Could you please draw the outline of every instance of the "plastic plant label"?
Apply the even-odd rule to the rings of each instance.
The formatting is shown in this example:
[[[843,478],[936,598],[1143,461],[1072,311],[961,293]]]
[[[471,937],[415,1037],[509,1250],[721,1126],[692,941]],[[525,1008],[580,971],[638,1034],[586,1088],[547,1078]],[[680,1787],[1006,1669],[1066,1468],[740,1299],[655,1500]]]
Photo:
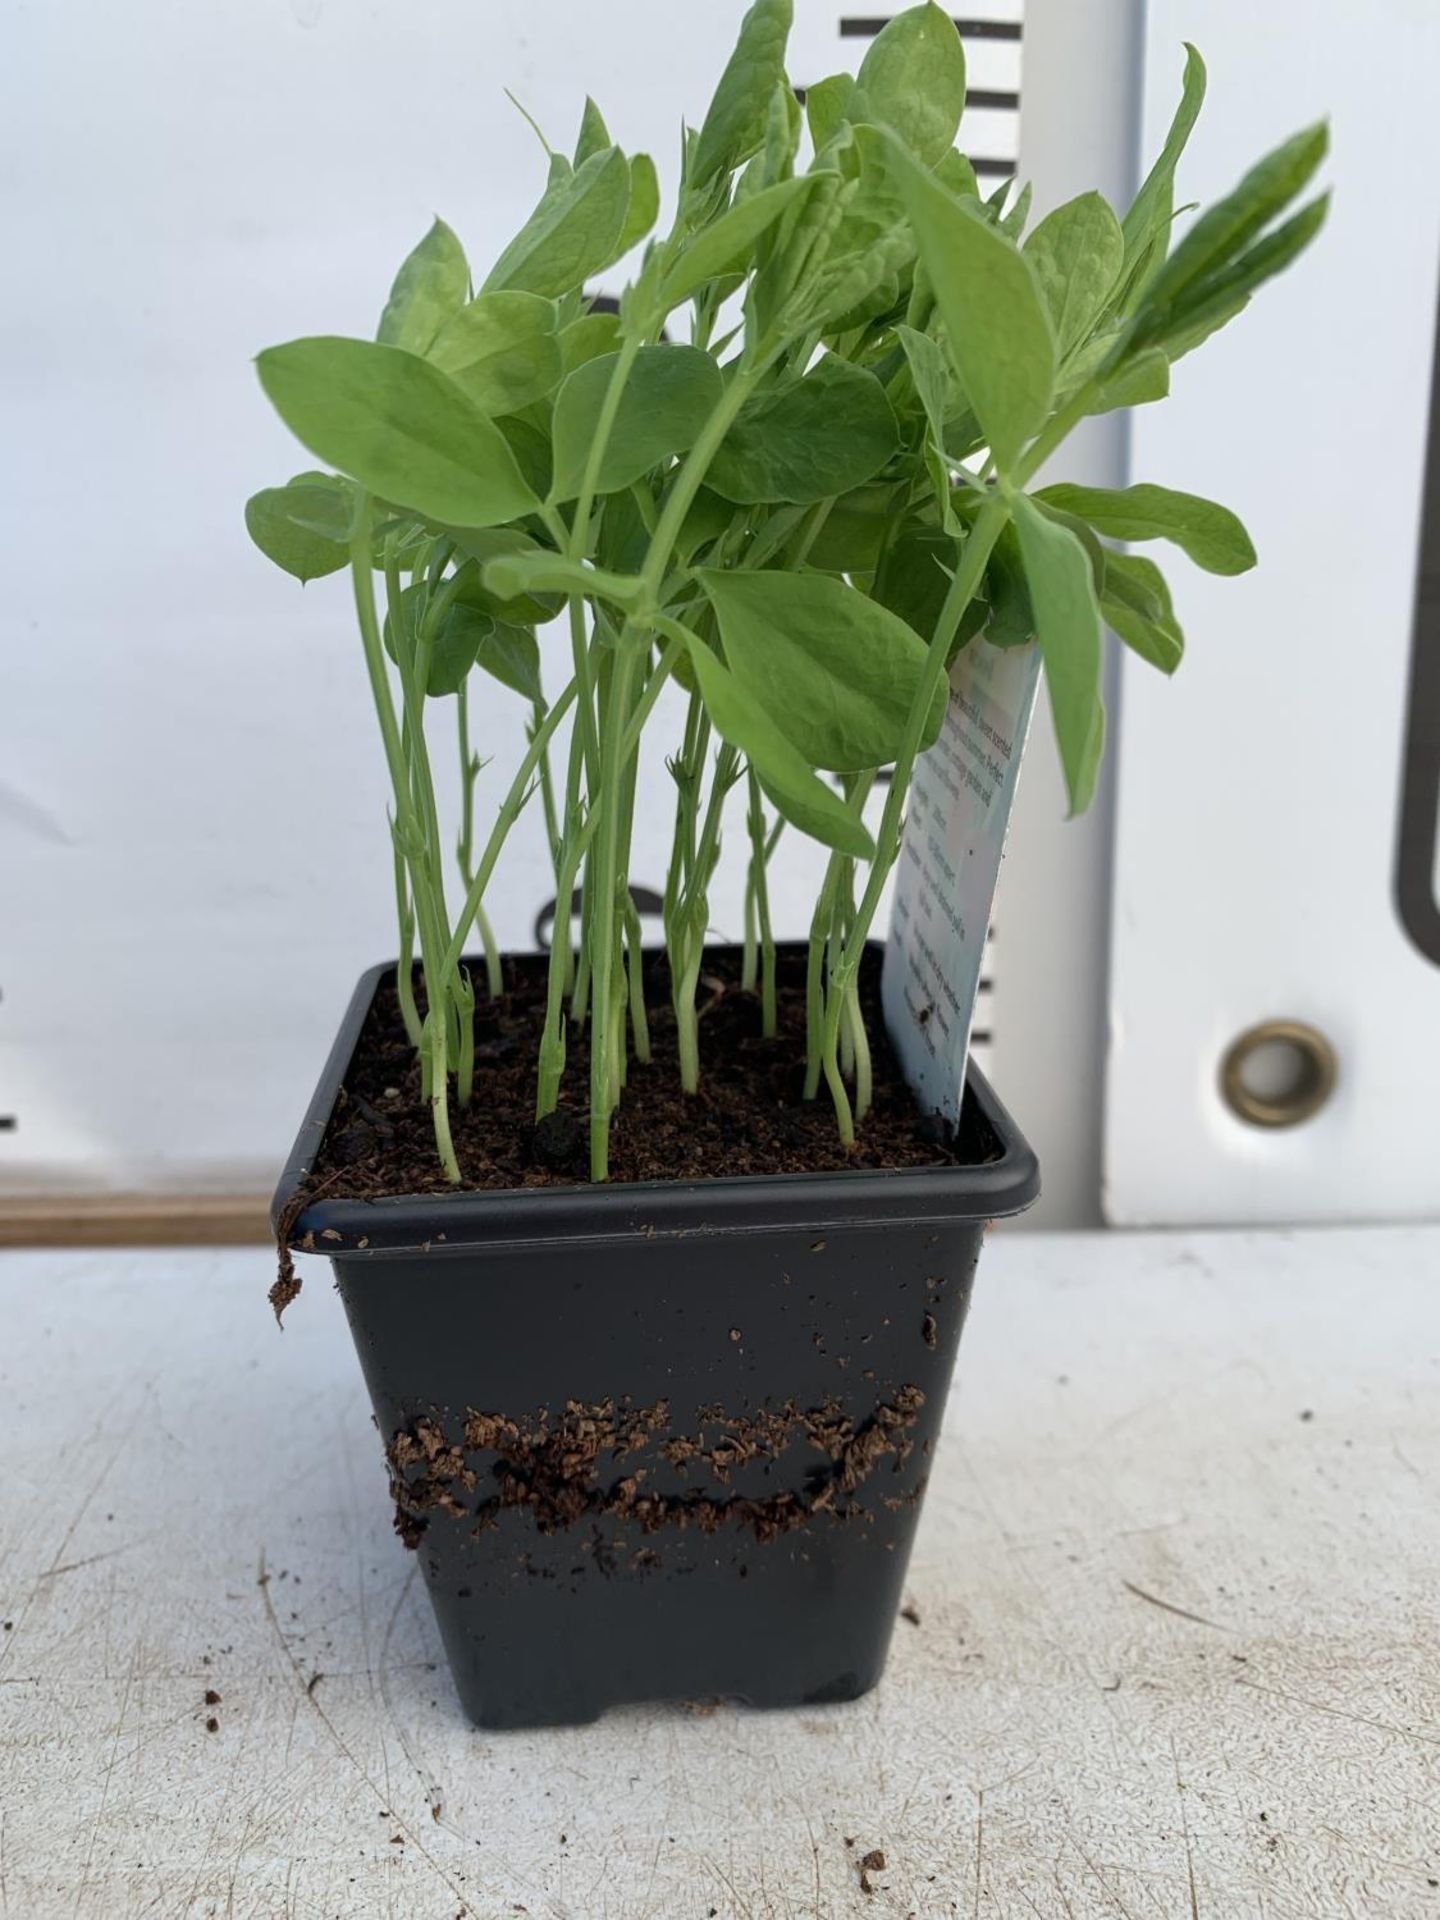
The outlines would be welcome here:
[[[1001,649],[977,638],[960,653],[951,670],[951,693],[946,721],[936,744],[916,762],[899,859],[881,987],[886,1024],[904,1072],[923,1112],[958,1121],[986,937],[1020,764],[1041,668],[1037,646]]]

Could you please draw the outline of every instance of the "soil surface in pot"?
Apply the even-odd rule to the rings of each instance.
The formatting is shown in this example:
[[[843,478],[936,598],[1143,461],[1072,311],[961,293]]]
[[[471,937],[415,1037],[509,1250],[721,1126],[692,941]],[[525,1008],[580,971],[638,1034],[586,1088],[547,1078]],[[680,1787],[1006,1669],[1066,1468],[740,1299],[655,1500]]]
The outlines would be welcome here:
[[[880,954],[866,953],[860,989],[872,1051],[874,1099],[851,1152],[841,1145],[828,1093],[806,1103],[802,1096],[805,1053],[805,954],[794,947],[778,954],[776,1039],[763,1039],[759,998],[739,984],[738,957],[726,952],[707,960],[699,988],[701,1087],[689,1097],[680,1086],[665,956],[646,956],[646,984],[653,1062],[644,1066],[631,1056],[622,1103],[612,1126],[611,1181],[639,1181],[984,1163],[1000,1150],[973,1101],[966,1100],[957,1136],[950,1142],[936,1121],[920,1116],[887,1038],[879,1004]],[[477,999],[475,1093],[468,1109],[452,1101],[453,1138],[465,1184],[476,1190],[584,1183],[587,1179],[588,1032],[570,1028],[560,1108],[537,1127],[534,1120],[537,1050],[545,1012],[546,958],[538,954],[505,960],[506,992],[497,1000]],[[306,1190],[309,1196],[372,1198],[454,1191],[440,1170],[415,1056],[406,1038],[392,984],[377,993]]]

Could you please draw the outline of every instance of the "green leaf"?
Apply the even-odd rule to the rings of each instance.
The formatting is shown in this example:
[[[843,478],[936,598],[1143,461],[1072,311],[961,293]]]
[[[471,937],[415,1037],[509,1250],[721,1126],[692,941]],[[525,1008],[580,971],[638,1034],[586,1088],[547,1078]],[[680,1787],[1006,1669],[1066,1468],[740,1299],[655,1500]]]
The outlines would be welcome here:
[[[651,232],[658,216],[660,204],[660,191],[658,175],[653,159],[648,154],[638,153],[630,157],[630,175],[627,208],[615,254],[617,260]]]
[[[860,245],[851,245],[856,230],[849,222],[842,222],[834,237],[826,265],[797,296],[792,312],[795,324],[839,334],[889,310],[898,296],[900,272],[914,259],[913,243],[903,222],[873,231]]]
[[[402,349],[361,341],[324,336],[298,340],[259,354],[256,367],[264,390],[292,431],[313,453],[383,498],[434,519],[469,526],[498,525],[535,509],[540,503],[525,482],[503,435],[458,386],[436,367]]]
[[[430,663],[426,691],[429,698],[443,698],[456,694],[476,665],[531,702],[542,699],[538,645],[530,629],[505,623],[466,596],[448,606],[431,641]],[[425,597],[425,589],[411,586],[402,595],[407,623],[412,626]],[[386,650],[392,659],[396,658],[393,629],[387,612],[383,633]]]
[[[905,511],[904,489],[878,484],[859,488],[835,500],[811,546],[808,563],[817,570],[839,573],[864,574],[874,570],[896,518]]]
[[[886,465],[899,446],[899,424],[876,376],[833,355],[826,355],[811,372],[755,396],[741,411],[710,468],[707,481],[712,490],[739,504],[772,503],[811,504],[859,487]]]
[[[699,348],[681,345],[643,347],[635,357],[599,467],[597,491],[604,494],[629,486],[661,461],[689,449],[723,396],[723,383],[716,362]],[[619,356],[612,353],[585,363],[568,376],[557,397],[553,429],[555,469],[550,498],[559,502],[574,498],[580,491],[599,419]]]
[[[531,703],[542,703],[544,698],[541,676],[539,647],[534,633],[529,628],[495,621],[489,634],[482,636],[473,662],[493,678]],[[433,669],[431,691],[435,691]]]
[[[1162,400],[1168,396],[1170,388],[1170,362],[1165,352],[1151,348],[1127,358],[1103,381],[1089,410],[1091,414],[1100,414]]]
[[[949,365],[942,349],[931,337],[902,324],[895,329],[908,363],[914,385],[927,419],[934,445],[944,452],[946,421],[951,410],[951,379]]]
[[[603,568],[625,575],[641,573],[647,556],[656,511],[651,501],[649,519],[641,508],[640,497],[646,491],[641,483],[606,496],[597,529],[592,537],[592,549],[595,562]]]
[[[404,261],[395,279],[379,325],[378,342],[425,354],[448,320],[463,306],[469,295],[469,269],[461,243],[451,229],[438,217],[424,238]]]
[[[733,504],[703,485],[697,492],[687,512],[676,540],[675,555],[678,562],[686,565],[703,549],[727,532],[735,518],[736,510]]]
[[[966,66],[964,48],[954,22],[939,5],[925,4],[910,8],[891,19],[871,43],[859,70],[858,85],[864,97],[863,116],[893,128],[924,166],[932,166],[953,147],[966,99]]]
[[[787,79],[782,76],[773,91],[767,112],[766,129],[761,149],[751,161],[737,186],[737,197],[745,197],[788,179],[792,176],[803,124],[802,109]]]
[[[926,459],[938,510],[947,529],[952,525],[950,475],[946,457],[947,429],[955,413],[955,379],[946,355],[933,339],[901,324],[896,330],[908,362],[913,382],[925,413],[929,429]]]
[[[571,561],[548,549],[506,553],[486,563],[482,569],[482,582],[486,590],[502,601],[513,601],[524,595],[556,593],[604,598],[622,606],[637,603],[643,589],[640,579],[616,574],[582,563]]]
[[[497,416],[494,422],[508,445],[526,484],[538,501],[548,498],[553,467],[552,450],[547,426],[543,427],[536,422],[535,408],[520,414]]]
[[[958,548],[954,537],[939,527],[911,526],[904,529],[885,549],[873,590],[874,599],[906,622],[926,642],[933,634],[950,587]]]
[[[1167,325],[1156,334],[1157,344],[1171,363],[1178,360],[1197,348],[1249,307],[1249,294],[1242,295],[1215,303],[1201,302],[1193,314]]]
[[[1012,207],[995,222],[999,231],[1018,243],[1025,227],[1033,197],[1033,184],[1027,181],[1023,185]]]
[[[1036,621],[1036,637],[1041,651],[1072,816],[1084,812],[1093,796],[1104,738],[1104,713],[1101,697],[1103,632],[1089,555],[1075,534],[1049,517],[1029,497],[1019,493],[1012,499],[1015,525]]]
[[[703,190],[716,175],[733,170],[762,147],[773,90],[784,80],[784,57],[793,15],[793,0],[755,0],[742,21],[738,42],[723,72],[699,132],[686,181],[691,190]]]
[[[604,152],[613,144],[602,113],[593,98],[587,95],[582,113],[582,118],[573,158],[573,166],[576,170],[595,154]]]
[[[1328,151],[1328,128],[1323,121],[1296,134],[1256,164],[1233,191],[1198,216],[1146,289],[1146,307],[1173,306],[1192,286],[1227,267],[1310,180]]]
[[[1129,283],[1157,243],[1163,251],[1174,209],[1173,190],[1174,174],[1200,112],[1206,92],[1206,68],[1197,50],[1187,42],[1181,101],[1161,151],[1122,222],[1122,233],[1125,245],[1125,276]]]
[[[288,487],[262,490],[251,497],[245,508],[245,523],[253,543],[275,564],[302,583],[334,573],[349,564],[349,546],[307,525],[301,516],[315,507],[322,496],[319,489],[292,482]]]
[[[696,576],[715,609],[729,667],[811,765],[840,773],[888,763],[900,751],[913,698],[925,672],[926,645],[904,620],[854,588],[827,575],[779,571],[699,570]],[[943,723],[948,691],[942,682],[936,689],[923,744],[932,743]]]
[[[1107,552],[1100,604],[1105,623],[1139,656],[1169,675],[1175,671],[1183,656],[1184,638],[1174,614],[1168,587],[1159,568],[1142,556]]]
[[[1015,527],[1012,521],[1003,528],[993,550],[986,572],[986,595],[989,611],[984,629],[991,644],[1006,649],[1031,645],[1035,639],[1036,622]]]
[[[807,271],[812,273],[822,264],[845,210],[844,196],[854,190],[838,173],[822,167],[808,176],[813,183],[810,193],[782,212],[773,241],[766,247],[764,263],[749,296],[755,319],[762,328],[770,325],[782,301],[801,283]]]
[[[561,330],[558,336],[562,361],[562,378],[586,362],[617,350],[619,342],[620,324],[618,315],[607,311],[597,311],[584,314]]]
[[[625,222],[630,196],[630,169],[620,149],[612,147],[591,156],[571,175],[549,186],[528,222],[500,255],[485,282],[485,291],[514,288],[553,298],[582,286],[587,277],[615,258],[615,249]]]
[[[812,175],[779,182],[736,204],[687,242],[662,283],[660,293],[663,314],[669,312],[713,280],[749,267],[757,241],[792,203],[809,192],[815,180]]]
[[[426,692],[428,696],[437,698],[453,695],[465,681],[474,665],[482,643],[493,635],[496,623],[491,615],[469,605],[457,604],[450,607],[442,619],[433,641]]]
[[[348,547],[354,516],[354,490],[350,483],[336,475],[317,471],[308,471],[291,477],[285,489],[287,511],[296,523],[334,542]]]
[[[1022,248],[1034,271],[1051,318],[1061,358],[1067,355],[1086,338],[1105,308],[1123,267],[1124,244],[1119,221],[1100,193],[1088,192],[1057,208],[1036,226]]]
[[[1026,442],[1038,432],[1046,419],[1055,383],[1056,351],[1051,323],[1031,266],[1015,245],[988,224],[973,202],[956,199],[894,142],[893,155],[916,241],[946,328],[949,349],[964,388],[1002,473],[1014,466]]]
[[[1128,541],[1165,538],[1180,546],[1195,563],[1212,574],[1240,575],[1257,564],[1255,550],[1241,521],[1226,508],[1203,497],[1148,484],[1136,484],[1122,491],[1061,484],[1044,488],[1035,498],[1080,518],[1105,537]]]
[[[453,379],[488,416],[514,412],[554,390],[562,376],[562,355],[556,332],[556,311],[553,302],[516,289],[482,294],[459,310],[437,335],[426,356]]]
[[[563,593],[521,594],[505,599],[490,592],[483,583],[482,570],[487,561],[509,554],[544,552],[533,538],[517,528],[467,529],[447,527],[440,529],[452,539],[459,553],[475,564],[462,570],[468,575],[460,596],[467,603],[491,614],[497,622],[519,627],[541,626],[559,615],[566,602]]]
[[[712,723],[722,737],[745,754],[774,805],[789,822],[826,845],[860,859],[873,858],[874,844],[862,823],[854,818],[838,794],[816,776],[800,751],[782,733],[764,707],[697,636],[685,631],[690,665]]]
[[[1172,359],[1182,357],[1243,310],[1254,290],[1289,266],[1317,235],[1327,218],[1330,196],[1328,192],[1318,196],[1232,261],[1228,267],[1191,287],[1173,303],[1145,312],[1137,325],[1136,338],[1154,340]]]
[[[935,176],[947,189],[958,197],[980,200],[978,180],[969,158],[957,149],[952,149],[934,169]]]
[[[846,71],[828,77],[806,89],[805,110],[812,143],[817,154],[822,151],[850,117],[850,107],[855,88],[855,78]]]
[[[1047,516],[1070,531],[1084,548],[1091,566],[1092,577],[1097,597],[1102,593],[1105,574],[1107,550],[1095,531],[1085,520],[1048,501],[1040,502]],[[1032,499],[1039,500],[1039,495],[1032,495]]]

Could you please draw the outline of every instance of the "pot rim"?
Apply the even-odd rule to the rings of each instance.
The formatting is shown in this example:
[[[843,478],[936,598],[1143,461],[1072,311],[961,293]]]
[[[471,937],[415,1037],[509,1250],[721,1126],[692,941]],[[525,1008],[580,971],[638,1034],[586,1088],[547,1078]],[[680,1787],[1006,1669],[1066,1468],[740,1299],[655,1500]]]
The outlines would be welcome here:
[[[349,1259],[401,1253],[468,1254],[559,1241],[570,1243],[794,1230],[813,1232],[984,1222],[1021,1213],[1039,1196],[1040,1176],[1036,1156],[972,1058],[966,1082],[1001,1150],[985,1164],[712,1177],[688,1180],[565,1185],[313,1200],[291,1221],[286,1241],[293,1250]],[[271,1224],[277,1232],[316,1158],[377,988],[398,964],[393,959],[365,969],[356,985],[272,1199]]]

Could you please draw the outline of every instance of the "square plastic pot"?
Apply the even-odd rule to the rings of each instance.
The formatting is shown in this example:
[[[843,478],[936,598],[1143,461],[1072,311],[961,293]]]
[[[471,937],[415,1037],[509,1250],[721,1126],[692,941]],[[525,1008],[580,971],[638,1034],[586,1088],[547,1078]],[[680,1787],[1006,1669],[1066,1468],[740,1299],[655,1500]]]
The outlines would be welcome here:
[[[730,1698],[769,1708],[854,1699],[875,1685],[884,1667],[986,1223],[1029,1206],[1040,1189],[1035,1156],[974,1066],[968,1084],[987,1152],[979,1165],[427,1195],[368,1201],[318,1198],[293,1221],[292,1247],[329,1254],[386,1448],[398,1532],[418,1553],[461,1702],[476,1724],[493,1729],[586,1722],[620,1702]],[[312,1165],[376,989],[394,967],[375,967],[361,978],[274,1200],[278,1221]]]

